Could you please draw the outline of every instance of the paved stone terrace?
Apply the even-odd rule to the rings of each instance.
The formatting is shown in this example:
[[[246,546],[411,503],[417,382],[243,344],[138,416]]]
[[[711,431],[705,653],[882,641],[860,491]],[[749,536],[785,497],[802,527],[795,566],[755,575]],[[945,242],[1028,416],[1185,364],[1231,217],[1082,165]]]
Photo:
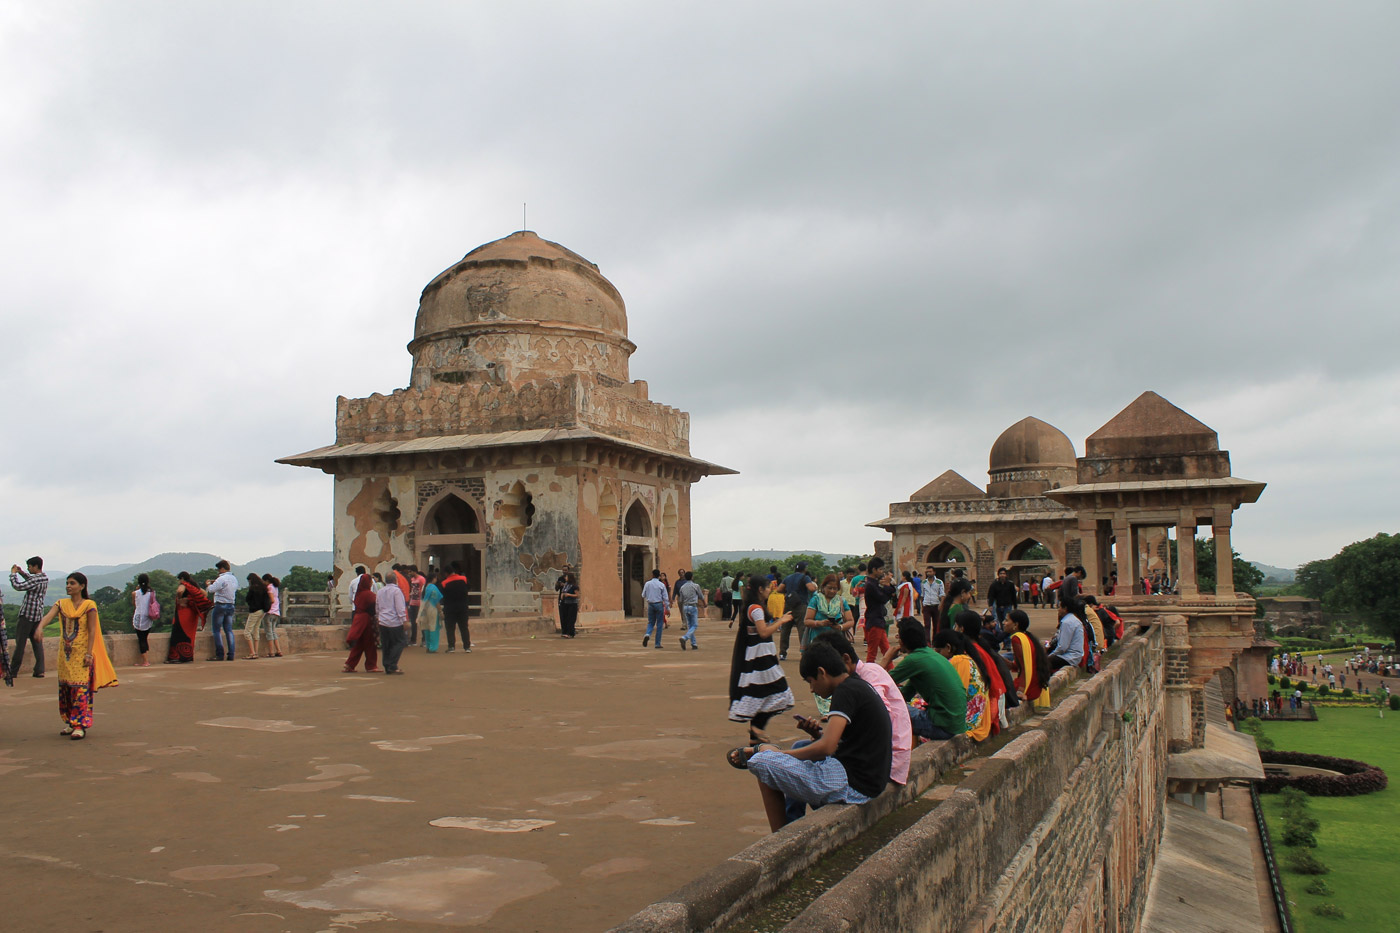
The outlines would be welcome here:
[[[768,832],[752,779],[725,766],[721,755],[744,736],[725,716],[730,632],[720,621],[702,627],[702,652],[681,652],[673,635],[662,651],[640,648],[640,633],[587,634],[571,642],[554,637],[495,637],[469,654],[405,653],[403,677],[341,673],[342,655],[323,653],[272,659],[119,670],[122,686],[99,692],[94,729],[82,743],[59,738],[55,679],[22,678],[1,693],[0,766],[11,792],[6,842],[0,854],[7,896],[7,923],[24,930],[148,930],[152,928],[264,931],[439,928],[444,924],[503,931],[604,931]],[[813,714],[812,698],[788,662],[800,713]]]

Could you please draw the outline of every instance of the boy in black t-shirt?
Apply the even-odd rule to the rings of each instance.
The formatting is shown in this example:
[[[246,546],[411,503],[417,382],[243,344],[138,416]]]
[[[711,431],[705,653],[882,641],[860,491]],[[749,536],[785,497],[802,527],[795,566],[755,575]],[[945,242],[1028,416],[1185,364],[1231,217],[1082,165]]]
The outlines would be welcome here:
[[[865,803],[882,792],[889,778],[892,752],[891,725],[888,712],[877,694],[864,680],[848,674],[844,659],[832,646],[816,641],[802,655],[799,671],[815,695],[831,698],[831,708],[821,737],[803,747],[785,751],[771,745],[760,745],[755,750],[737,749],[730,753],[730,763],[742,768],[747,755],[747,768],[755,774],[771,829],[775,832],[786,824],[785,796],[815,807],[830,803]]]

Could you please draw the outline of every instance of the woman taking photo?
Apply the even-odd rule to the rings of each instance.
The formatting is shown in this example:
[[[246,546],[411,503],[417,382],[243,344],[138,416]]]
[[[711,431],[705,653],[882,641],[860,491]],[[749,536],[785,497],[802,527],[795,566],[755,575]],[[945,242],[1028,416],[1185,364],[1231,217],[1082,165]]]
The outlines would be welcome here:
[[[790,613],[773,620],[765,610],[765,600],[771,585],[763,576],[754,575],[749,578],[732,655],[729,689],[730,703],[728,716],[731,721],[749,723],[750,739],[754,742],[772,741],[763,730],[772,716],[792,708],[795,702],[777,658],[771,635],[785,623],[791,621]]]
[[[118,685],[115,673],[108,658],[101,632],[96,604],[88,597],[86,576],[75,571],[67,577],[66,586],[67,597],[59,600],[43,618],[38,628],[40,632],[57,616],[60,621],[61,640],[58,659],[59,711],[65,725],[60,734],[70,736],[74,740],[82,740],[93,723],[93,705],[96,689]]]
[[[576,637],[576,624],[579,608],[580,591],[572,572],[566,572],[563,576],[558,599],[561,630],[561,637],[570,638]]]
[[[841,592],[838,574],[830,573],[823,579],[820,590],[814,595],[806,610],[802,644],[804,649],[818,635],[827,630],[837,631],[849,640],[854,621],[849,607]]]
[[[271,605],[267,584],[255,573],[249,573],[247,577],[248,588],[245,598],[247,610],[244,633],[249,646],[245,659],[258,659],[258,643],[264,618]]]
[[[268,657],[282,657],[278,640],[278,626],[281,620],[280,590],[282,585],[280,580],[269,573],[263,575],[262,580],[267,586],[270,604],[270,608],[264,617],[264,637],[267,644]]]
[[[166,663],[189,663],[193,661],[194,640],[198,632],[205,628],[206,614],[212,606],[212,602],[205,593],[193,580],[189,572],[181,571],[177,576],[179,581],[175,591],[175,616],[172,623]]]
[[[132,592],[133,612],[132,626],[137,636],[139,652],[141,657],[138,667],[149,667],[149,662],[147,657],[149,649],[148,638],[153,621],[150,610],[153,595],[147,574],[143,573],[137,577],[137,589]]]

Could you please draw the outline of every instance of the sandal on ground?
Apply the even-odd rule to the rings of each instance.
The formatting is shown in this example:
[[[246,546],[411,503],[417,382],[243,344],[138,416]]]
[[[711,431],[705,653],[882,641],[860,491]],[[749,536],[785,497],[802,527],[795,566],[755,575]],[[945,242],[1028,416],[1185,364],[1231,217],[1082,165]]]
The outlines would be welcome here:
[[[72,731],[71,738],[73,740],[82,740],[85,736],[85,730],[82,728],[77,728]]]
[[[243,655],[243,659],[248,660],[252,660],[259,659],[259,655],[253,654],[244,656]]]
[[[726,760],[732,767],[742,770],[747,770],[749,759],[756,750],[750,747],[736,747],[729,750],[726,755]]]
[[[763,744],[772,744],[774,741],[764,730],[749,726],[749,733],[751,740],[754,745]]]
[[[71,735],[74,731],[73,727],[69,726],[62,730],[60,733],[61,736],[66,736]]]
[[[356,669],[354,668],[345,667],[342,671],[344,673],[357,673]]]
[[[279,658],[283,656],[281,652],[279,651],[275,653],[272,657],[275,657]]]

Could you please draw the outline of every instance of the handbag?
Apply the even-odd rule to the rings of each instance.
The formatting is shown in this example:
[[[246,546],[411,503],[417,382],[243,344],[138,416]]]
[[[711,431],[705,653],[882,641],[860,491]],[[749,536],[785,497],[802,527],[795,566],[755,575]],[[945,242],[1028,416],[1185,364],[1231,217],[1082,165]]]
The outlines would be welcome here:
[[[161,617],[162,607],[153,589],[149,595],[147,617],[153,622],[159,622]]]

